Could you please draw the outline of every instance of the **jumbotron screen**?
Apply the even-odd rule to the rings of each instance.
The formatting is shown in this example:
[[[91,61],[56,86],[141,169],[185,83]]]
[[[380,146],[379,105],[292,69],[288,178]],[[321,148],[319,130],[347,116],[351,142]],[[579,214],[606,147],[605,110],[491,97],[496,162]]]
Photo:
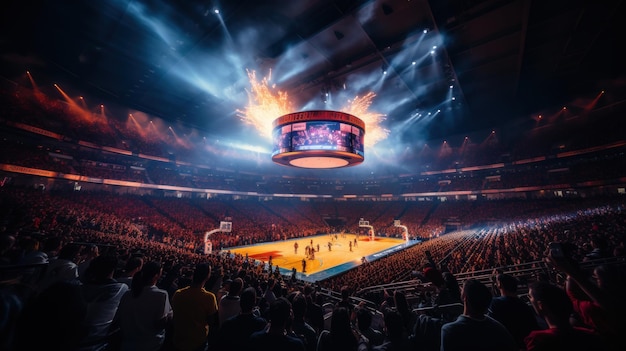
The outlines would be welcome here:
[[[345,123],[334,121],[310,121],[308,122],[299,122],[287,125],[277,127],[273,132],[274,146],[272,156],[282,153],[296,151],[325,150],[349,152],[364,156],[363,139],[364,134],[361,128]]]
[[[357,117],[347,113],[337,111],[320,110],[316,111],[304,111],[287,114],[276,119],[273,123],[273,142],[272,161],[284,165],[305,168],[336,168],[356,165],[364,161],[364,145],[365,123]]]

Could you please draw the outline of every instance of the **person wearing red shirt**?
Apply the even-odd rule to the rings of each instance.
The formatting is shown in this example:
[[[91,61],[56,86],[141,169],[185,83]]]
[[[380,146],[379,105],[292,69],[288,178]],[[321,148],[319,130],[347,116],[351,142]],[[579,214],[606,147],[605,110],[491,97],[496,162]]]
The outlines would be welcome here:
[[[609,350],[601,337],[591,330],[570,325],[569,318],[573,310],[572,304],[564,290],[547,282],[540,281],[532,284],[529,289],[529,298],[531,303],[537,314],[545,320],[549,328],[545,330],[536,330],[531,332],[525,339],[526,348],[528,351],[559,350],[575,351],[580,350]]]

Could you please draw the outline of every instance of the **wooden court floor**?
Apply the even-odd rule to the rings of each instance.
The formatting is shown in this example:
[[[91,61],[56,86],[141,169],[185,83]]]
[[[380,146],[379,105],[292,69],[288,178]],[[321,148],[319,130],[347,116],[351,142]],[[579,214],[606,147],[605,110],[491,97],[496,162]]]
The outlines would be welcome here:
[[[311,237],[292,239],[282,241],[258,244],[233,248],[227,250],[233,253],[242,254],[267,263],[271,255],[273,265],[290,271],[295,267],[297,272],[306,276],[330,269],[352,261],[356,264],[360,264],[363,257],[367,257],[390,248],[403,244],[404,240],[394,238],[376,237],[373,241],[364,236],[358,237],[354,234],[343,234],[330,235],[326,234]],[[307,246],[315,248],[314,257],[307,257],[304,250]],[[303,259],[306,263],[306,272],[303,273]],[[296,251],[295,247],[296,242],[298,247]],[[330,242],[331,248],[327,247]]]

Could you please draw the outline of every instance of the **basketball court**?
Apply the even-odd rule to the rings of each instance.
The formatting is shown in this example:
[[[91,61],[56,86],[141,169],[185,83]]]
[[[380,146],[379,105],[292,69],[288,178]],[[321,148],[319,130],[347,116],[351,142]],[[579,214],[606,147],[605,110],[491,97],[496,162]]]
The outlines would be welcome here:
[[[407,241],[397,238],[375,237],[373,241],[368,237],[362,235],[358,237],[354,234],[326,234],[320,235],[252,245],[229,248],[228,252],[240,254],[267,263],[271,257],[273,269],[278,266],[282,274],[289,275],[294,267],[297,271],[296,275],[298,279],[313,282],[328,278],[360,265],[366,260],[370,262],[416,244],[420,242],[413,240]],[[307,248],[315,251],[311,254],[306,256]],[[303,272],[303,260],[306,264],[305,272]]]

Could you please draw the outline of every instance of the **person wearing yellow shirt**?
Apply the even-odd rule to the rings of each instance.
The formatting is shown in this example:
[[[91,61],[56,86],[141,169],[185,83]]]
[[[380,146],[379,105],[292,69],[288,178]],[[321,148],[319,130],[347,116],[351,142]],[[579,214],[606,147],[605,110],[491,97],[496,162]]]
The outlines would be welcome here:
[[[172,297],[172,307],[174,312],[173,323],[174,334],[173,337],[173,345],[176,350],[187,351],[206,350],[208,346],[208,336],[210,331],[217,331],[217,325],[218,307],[216,297],[212,292],[207,291],[204,287],[211,274],[211,267],[207,264],[198,264],[195,268],[191,285],[177,290]]]

